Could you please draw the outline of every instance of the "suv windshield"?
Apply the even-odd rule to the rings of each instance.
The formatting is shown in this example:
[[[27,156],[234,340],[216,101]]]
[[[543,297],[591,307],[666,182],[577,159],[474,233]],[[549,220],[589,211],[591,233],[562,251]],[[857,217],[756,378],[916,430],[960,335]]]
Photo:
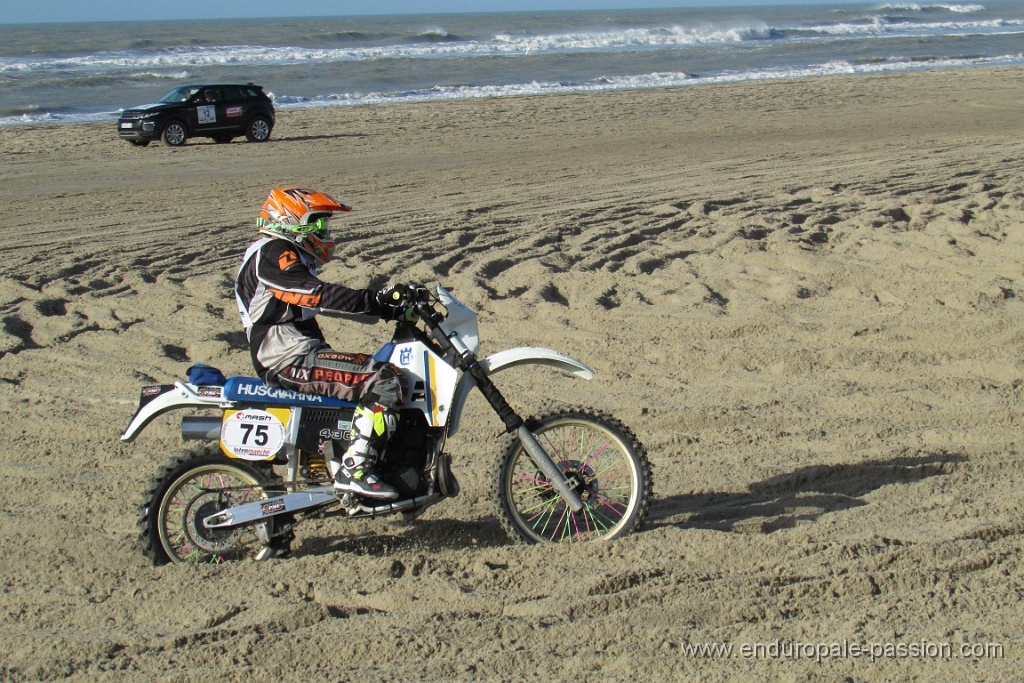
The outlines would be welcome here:
[[[160,103],[180,103],[188,101],[193,96],[201,89],[197,87],[180,87],[166,94],[157,101]]]

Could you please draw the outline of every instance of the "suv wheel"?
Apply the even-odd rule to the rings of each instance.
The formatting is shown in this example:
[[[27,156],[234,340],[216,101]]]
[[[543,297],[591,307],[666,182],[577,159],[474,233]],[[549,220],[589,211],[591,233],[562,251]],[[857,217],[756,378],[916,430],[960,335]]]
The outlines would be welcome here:
[[[246,130],[246,137],[249,142],[264,142],[269,139],[271,132],[271,125],[268,119],[262,116],[256,116],[250,122]]]
[[[162,139],[163,143],[169,146],[181,146],[185,144],[187,137],[187,132],[185,127],[180,121],[171,121],[164,128],[162,134]]]

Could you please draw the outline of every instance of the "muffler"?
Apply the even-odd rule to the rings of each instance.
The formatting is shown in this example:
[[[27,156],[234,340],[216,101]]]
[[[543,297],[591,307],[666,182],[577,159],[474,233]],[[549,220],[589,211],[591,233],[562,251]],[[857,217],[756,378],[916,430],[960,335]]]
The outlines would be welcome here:
[[[196,415],[182,417],[181,429],[183,440],[210,440],[219,441],[220,437],[222,422],[221,417],[216,417]]]

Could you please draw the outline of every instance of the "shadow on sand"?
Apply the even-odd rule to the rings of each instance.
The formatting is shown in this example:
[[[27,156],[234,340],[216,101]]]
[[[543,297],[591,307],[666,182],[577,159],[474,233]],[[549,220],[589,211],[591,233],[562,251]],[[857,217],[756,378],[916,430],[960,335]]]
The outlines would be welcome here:
[[[336,133],[334,134],[304,135],[286,135],[275,137],[271,140],[278,142],[303,142],[308,141],[331,140],[346,138],[366,138],[371,136],[365,133]]]
[[[494,518],[469,521],[441,519],[431,520],[419,520],[403,523],[396,529],[393,523],[398,517],[393,516],[359,524],[357,533],[346,533],[346,529],[355,530],[345,519],[337,518],[330,521],[334,535],[307,539],[292,551],[291,557],[317,556],[335,553],[346,553],[383,557],[391,555],[397,551],[420,549],[425,552],[442,549],[456,550],[495,547],[510,545],[508,537]],[[375,533],[372,528],[375,524],[381,533]]]
[[[750,484],[744,493],[711,492],[655,498],[645,530],[671,525],[688,528],[764,533],[790,528],[802,521],[814,521],[823,515],[868,505],[862,497],[887,485],[914,482],[930,477],[950,474],[967,455],[939,453],[852,464],[807,467]],[[439,549],[457,550],[506,546],[511,543],[495,518],[476,520],[419,520],[405,523],[408,528],[398,528],[382,520],[361,523],[346,534],[347,520],[341,519],[329,520],[334,535],[308,538],[292,552],[292,557],[313,556],[341,553],[386,557],[398,551],[420,549],[426,552]],[[366,530],[366,524],[379,525],[380,533]],[[393,522],[397,517],[383,518]]]
[[[654,500],[650,515],[650,528],[667,525],[689,528],[769,533],[794,526],[800,521],[813,521],[826,514],[868,505],[863,496],[888,485],[918,481],[929,477],[950,474],[958,464],[968,459],[966,455],[940,452],[921,456],[903,457],[852,464],[811,466],[750,484],[745,493],[726,493],[716,492],[671,496]]]

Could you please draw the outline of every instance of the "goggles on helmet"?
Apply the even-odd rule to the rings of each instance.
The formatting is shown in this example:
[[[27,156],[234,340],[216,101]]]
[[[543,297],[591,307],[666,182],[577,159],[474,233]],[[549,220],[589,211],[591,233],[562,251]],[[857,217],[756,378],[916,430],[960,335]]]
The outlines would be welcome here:
[[[309,234],[321,239],[326,239],[330,237],[329,222],[330,224],[330,216],[318,218],[304,225],[294,226],[288,226],[293,233],[304,235]]]
[[[257,226],[262,229],[266,229],[279,233],[286,233],[298,236],[311,235],[320,239],[328,239],[330,236],[330,216],[315,219],[309,223],[301,225],[295,225],[272,222],[262,218],[257,218]]]
[[[271,235],[277,235],[288,239],[316,258],[320,265],[328,261],[332,256],[335,244],[331,237],[329,225],[331,217],[327,216],[318,218],[306,224],[300,225],[283,224],[268,221],[261,218],[256,221],[261,231]]]

